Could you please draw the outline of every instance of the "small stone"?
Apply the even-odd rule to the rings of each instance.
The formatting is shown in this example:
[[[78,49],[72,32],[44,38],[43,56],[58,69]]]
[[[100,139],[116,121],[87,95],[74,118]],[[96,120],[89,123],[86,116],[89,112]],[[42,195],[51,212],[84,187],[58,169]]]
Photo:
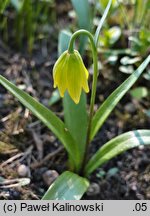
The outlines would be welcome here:
[[[29,170],[28,166],[27,166],[23,164],[19,166],[17,170],[18,173],[20,177],[25,177],[29,175]]]
[[[136,108],[134,104],[132,103],[127,103],[125,106],[125,110],[130,113],[132,114],[133,113],[136,111]]]
[[[48,171],[44,172],[43,177],[43,179],[46,185],[49,186],[54,182],[59,175],[57,171],[53,170],[46,170]]]
[[[96,183],[91,183],[90,187],[88,189],[87,194],[88,196],[92,196],[96,195],[100,193],[100,186]]]

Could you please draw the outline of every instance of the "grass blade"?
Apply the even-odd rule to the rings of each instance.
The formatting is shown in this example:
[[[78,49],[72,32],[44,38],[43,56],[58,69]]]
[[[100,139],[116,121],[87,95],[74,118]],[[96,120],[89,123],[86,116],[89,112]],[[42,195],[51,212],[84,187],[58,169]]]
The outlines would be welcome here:
[[[150,54],[145,60],[138,68],[138,69],[131,74],[116,90],[107,98],[97,111],[93,118],[92,122],[91,139],[92,140],[107,118],[112,111],[121,99],[132,86],[143,72],[149,63],[150,61]]]
[[[100,32],[102,27],[104,23],[110,8],[112,3],[112,0],[109,0],[109,1],[103,15],[96,30],[94,38],[95,44],[97,47]]]
[[[58,178],[50,187],[46,193],[43,197],[42,200],[79,200],[83,195],[87,189],[89,185],[89,183],[87,179],[81,177],[74,173],[67,171],[58,177]]]
[[[150,143],[150,130],[134,130],[136,131],[131,131],[123,134],[114,138],[102,146],[96,153],[89,161],[85,169],[86,176],[87,175],[88,175],[92,172],[97,168],[111,159],[116,156],[132,148],[137,147],[141,145],[149,145]]]

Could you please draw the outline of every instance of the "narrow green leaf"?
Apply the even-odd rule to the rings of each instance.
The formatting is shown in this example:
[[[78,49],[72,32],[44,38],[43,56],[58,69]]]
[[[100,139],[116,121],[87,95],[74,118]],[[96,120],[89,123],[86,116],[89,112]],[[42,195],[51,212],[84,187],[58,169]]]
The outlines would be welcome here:
[[[79,152],[76,145],[74,140],[69,131],[61,120],[51,111],[33,98],[29,95],[17,87],[2,76],[0,74],[0,84],[1,84],[10,92],[26,107],[48,127],[48,128],[52,130],[52,131],[59,139],[63,144],[68,152],[71,156],[74,161],[75,164],[79,163]],[[73,156],[76,155],[76,157]]]
[[[71,0],[73,6],[76,12],[78,19],[79,27],[82,28],[87,29],[85,30],[90,30],[91,26],[91,15],[90,8],[88,0]]]
[[[70,129],[69,130],[74,139],[75,140],[78,147],[81,157],[82,159],[85,149],[86,138],[87,130],[87,125],[88,119],[86,109],[86,96],[82,91],[82,93],[79,104],[76,105],[72,100],[68,94],[66,94],[63,100],[64,104],[64,112],[66,127]]]
[[[64,99],[63,97],[64,114],[65,122],[66,126],[69,130],[71,134],[76,142],[76,143],[80,156],[81,159],[84,153],[86,137],[87,129],[87,122],[88,116],[87,118],[86,103],[86,95],[83,93],[82,93],[79,104],[76,105],[72,100],[68,94],[69,93],[66,93]],[[59,46],[58,44],[59,55],[67,49],[71,36],[71,34],[66,31],[61,31],[59,37]]]
[[[143,72],[149,63],[150,61],[150,54],[145,60],[138,68],[137,70],[132,73],[132,75],[131,75],[107,98],[97,111],[93,118],[92,122],[91,139],[92,140],[95,135],[101,127],[109,115],[121,99],[132,86]]]
[[[87,30],[90,31],[92,26],[91,27],[92,22],[91,15],[90,6],[88,0],[71,0],[72,3],[77,15],[79,28],[82,29],[82,28]],[[80,39],[80,43],[79,47],[80,53],[83,53],[84,52],[85,44],[87,40],[88,39],[84,36],[81,36]]]
[[[138,25],[143,27],[144,25],[145,29],[149,22],[150,7],[150,1],[148,0],[142,5],[144,6],[143,13],[141,19],[140,25]]]
[[[96,46],[98,44],[99,36],[101,29],[104,23],[110,8],[112,3],[112,0],[109,0],[109,1],[103,15],[100,21],[95,33],[94,39]]]
[[[150,143],[150,130],[134,130],[136,131],[131,131],[118,136],[114,138],[105,144],[97,151],[95,155],[91,158],[86,166],[85,171],[86,175],[88,175],[94,171],[97,168],[111,159],[116,156],[132,148],[137,147],[141,145],[149,145]]]
[[[81,177],[74,173],[67,171],[58,177],[58,178],[50,187],[44,196],[43,196],[42,200],[79,200],[83,195],[87,189],[89,185],[89,184],[88,180],[82,177]]]
[[[150,3],[150,1],[148,0],[136,0],[135,4],[134,8],[135,6],[133,21],[133,28],[136,28],[138,26],[144,27],[145,22],[144,24],[145,20],[146,22],[146,17],[149,13],[149,7],[148,7]]]

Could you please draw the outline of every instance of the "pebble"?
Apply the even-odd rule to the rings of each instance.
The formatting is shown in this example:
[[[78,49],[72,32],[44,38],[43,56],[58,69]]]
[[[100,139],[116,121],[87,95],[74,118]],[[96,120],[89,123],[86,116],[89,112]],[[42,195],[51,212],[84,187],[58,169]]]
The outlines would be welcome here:
[[[125,108],[126,111],[132,114],[136,111],[136,108],[134,104],[132,103],[127,103],[124,108]]]
[[[48,171],[44,172],[42,176],[44,181],[47,186],[50,186],[56,179],[59,175],[57,171],[53,170],[46,170]]]
[[[23,164],[22,164],[18,167],[17,171],[20,177],[25,177],[29,175],[29,167]]]
[[[96,183],[91,183],[90,187],[88,189],[87,194],[88,196],[92,196],[96,195],[100,193],[100,186]]]
[[[20,192],[14,189],[10,189],[9,191],[9,195],[8,199],[12,200],[16,199],[20,199],[20,194],[21,196]]]

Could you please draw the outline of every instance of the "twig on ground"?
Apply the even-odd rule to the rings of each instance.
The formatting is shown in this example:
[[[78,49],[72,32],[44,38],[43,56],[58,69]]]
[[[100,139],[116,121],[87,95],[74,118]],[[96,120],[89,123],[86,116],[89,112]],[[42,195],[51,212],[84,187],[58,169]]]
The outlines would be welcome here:
[[[55,151],[50,153],[43,158],[44,159],[39,162],[32,163],[31,166],[32,169],[39,168],[40,167],[53,157],[54,157],[64,149],[64,147],[62,146],[60,147],[56,150]]]

